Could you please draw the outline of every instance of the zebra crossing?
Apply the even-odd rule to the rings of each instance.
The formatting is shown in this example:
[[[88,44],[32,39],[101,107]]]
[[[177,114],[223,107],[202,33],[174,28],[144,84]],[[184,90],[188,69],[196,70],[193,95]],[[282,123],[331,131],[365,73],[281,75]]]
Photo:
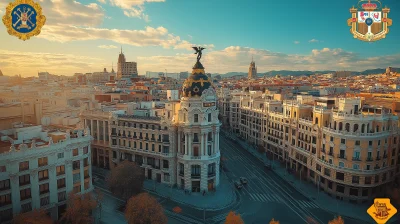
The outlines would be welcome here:
[[[265,194],[253,193],[249,193],[250,196],[253,201],[264,202],[281,202],[282,200],[279,196],[272,194]]]
[[[311,201],[300,200],[296,202],[298,203],[298,204],[303,207],[308,208],[319,208],[319,206],[313,202]]]
[[[267,194],[253,193],[249,193],[251,200],[261,202],[281,202],[283,201],[282,198],[277,195],[273,194]],[[319,206],[313,202],[311,201],[301,200],[297,200],[299,201],[296,201],[301,207],[306,208],[319,208]]]

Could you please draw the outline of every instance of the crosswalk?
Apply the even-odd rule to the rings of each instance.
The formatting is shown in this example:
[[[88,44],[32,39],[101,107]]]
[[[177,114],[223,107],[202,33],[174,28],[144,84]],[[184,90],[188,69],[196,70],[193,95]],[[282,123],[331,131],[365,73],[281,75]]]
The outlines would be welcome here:
[[[283,199],[277,195],[273,194],[267,194],[253,193],[249,193],[250,197],[250,198],[252,201],[263,202],[282,202]],[[301,207],[306,208],[319,208],[319,206],[313,202],[312,201],[300,200],[299,200],[295,202],[297,202]]]
[[[249,193],[250,196],[253,201],[264,202],[279,202],[283,200],[278,196],[273,194],[265,194],[253,193]]]

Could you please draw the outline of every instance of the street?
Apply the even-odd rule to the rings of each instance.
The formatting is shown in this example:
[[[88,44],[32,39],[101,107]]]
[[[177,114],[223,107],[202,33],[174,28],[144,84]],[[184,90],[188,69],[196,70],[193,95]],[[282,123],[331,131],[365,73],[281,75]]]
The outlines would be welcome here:
[[[307,223],[308,219],[310,218],[321,224],[327,224],[336,215],[321,209],[311,200],[299,193],[288,183],[272,171],[268,171],[264,168],[264,164],[253,156],[252,154],[244,149],[238,144],[234,142],[221,133],[220,138],[220,148],[222,156],[224,159],[223,163],[225,172],[232,181],[236,181],[240,177],[244,177],[248,179],[248,183],[243,188],[239,190],[241,198],[241,203],[236,212],[241,213],[245,223],[259,224],[264,224],[268,222],[273,218],[280,221],[281,224],[303,223]],[[344,218],[345,223],[360,224],[365,224],[365,221]]]

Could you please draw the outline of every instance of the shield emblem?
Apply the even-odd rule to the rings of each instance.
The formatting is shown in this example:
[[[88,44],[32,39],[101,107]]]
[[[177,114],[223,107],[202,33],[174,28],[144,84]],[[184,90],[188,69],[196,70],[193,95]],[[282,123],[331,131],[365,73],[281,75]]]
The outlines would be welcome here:
[[[369,0],[360,0],[357,6],[350,9],[352,16],[348,21],[348,25],[351,26],[350,32],[353,34],[354,38],[359,39],[363,41],[376,41],[385,38],[387,33],[390,31],[388,27],[392,25],[392,20],[388,18],[388,14],[390,11],[390,9],[386,7],[381,9],[381,3],[377,0],[373,1]]]

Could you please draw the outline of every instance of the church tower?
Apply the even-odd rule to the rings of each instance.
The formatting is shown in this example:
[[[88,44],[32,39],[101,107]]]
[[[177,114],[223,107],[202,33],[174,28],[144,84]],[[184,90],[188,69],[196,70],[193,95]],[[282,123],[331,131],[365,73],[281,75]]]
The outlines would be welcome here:
[[[252,60],[249,67],[248,75],[248,79],[256,79],[257,77],[257,68],[253,59]]]
[[[219,139],[219,135],[221,123],[218,119],[218,110],[216,106],[216,102],[217,98],[215,90],[210,79],[206,74],[203,66],[200,62],[201,55],[193,68],[192,73],[185,81],[183,85],[180,107],[177,112],[177,117],[175,121],[177,129],[177,161],[178,185],[183,188],[194,192],[213,191],[219,184],[219,164],[220,160]]]

